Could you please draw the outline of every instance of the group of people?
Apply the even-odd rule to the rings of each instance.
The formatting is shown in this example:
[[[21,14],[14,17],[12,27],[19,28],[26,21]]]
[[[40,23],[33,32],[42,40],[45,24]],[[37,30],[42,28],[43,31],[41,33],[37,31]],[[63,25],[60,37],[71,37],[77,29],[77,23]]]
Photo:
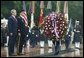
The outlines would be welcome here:
[[[25,48],[26,46],[26,44],[29,39],[30,39],[30,45],[32,45],[32,47],[36,47],[34,46],[38,44],[36,43],[40,41],[40,39],[44,40],[45,38],[46,37],[42,34],[41,30],[42,31],[41,29],[36,26],[34,26],[31,30],[31,31],[30,33],[27,21],[27,17],[24,16],[27,15],[25,10],[22,10],[19,17],[17,19],[16,17],[17,13],[15,9],[12,9],[11,11],[11,15],[8,19],[8,34],[9,38],[8,45],[8,50],[9,56],[15,55],[14,50],[14,48],[16,44],[17,41],[19,45],[18,47],[18,51],[17,49],[18,53],[16,54],[20,55],[24,54],[22,52],[23,46],[23,44]],[[76,24],[74,31],[75,35],[74,34],[76,41],[74,42],[81,42],[79,41],[80,39],[81,38],[77,36],[79,35],[80,36],[80,29],[79,22],[77,22],[77,26]],[[62,40],[52,40],[55,47],[55,54],[58,54],[60,50],[61,46],[60,48],[60,41]],[[67,33],[65,41],[66,47],[68,49],[70,44],[71,38],[71,32],[68,32],[68,35]]]
[[[21,34],[21,37],[19,41],[21,42],[18,42],[22,44],[19,45],[19,54],[21,54],[22,50],[22,46],[24,43],[24,38],[26,35],[27,29],[26,31],[27,26],[26,28],[25,24],[23,24],[24,22],[22,17],[20,13],[20,17],[17,19],[16,17],[17,13],[15,9],[12,9],[11,11],[11,15],[8,19],[8,31],[9,37],[8,46],[9,56],[14,55],[14,48],[15,46],[18,33],[18,31],[20,36]],[[25,13],[24,10],[23,12]]]
[[[35,47],[35,46],[39,40],[38,38],[39,38],[40,30],[37,26],[35,26],[31,29],[31,32],[29,31],[29,27],[28,28],[27,17],[25,15],[26,15],[26,13],[25,10],[22,10],[19,17],[18,18],[16,18],[17,13],[16,10],[14,9],[11,10],[11,16],[9,17],[9,19],[8,19],[8,33],[9,33],[8,51],[9,51],[9,56],[14,55],[14,47],[17,41],[19,45],[18,48],[19,50],[17,50],[19,52],[17,53],[18,55],[22,55],[23,53],[22,53],[23,46],[26,47],[26,43],[27,43],[27,41],[30,39],[30,43],[32,47]],[[30,39],[31,36],[31,39]],[[19,36],[19,37],[18,36]],[[18,37],[18,38],[17,37]]]

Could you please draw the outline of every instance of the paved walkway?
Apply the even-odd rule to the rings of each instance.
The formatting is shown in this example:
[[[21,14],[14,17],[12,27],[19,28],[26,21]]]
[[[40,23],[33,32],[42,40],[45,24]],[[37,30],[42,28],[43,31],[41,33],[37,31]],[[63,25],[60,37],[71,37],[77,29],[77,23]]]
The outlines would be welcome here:
[[[49,48],[46,44],[44,48],[39,48],[41,47],[37,46],[34,48],[30,48],[32,47],[25,48],[25,52],[26,50],[25,55],[21,55],[19,56],[17,55],[12,57],[83,57],[83,45],[81,43],[81,49],[80,50],[78,49],[74,49],[74,45],[72,45],[71,49],[68,51],[65,50],[65,46],[64,43],[61,47],[61,49],[62,49],[58,55],[54,55],[54,48],[55,47]],[[1,47],[1,57],[8,57],[8,56],[7,53],[8,55],[7,51],[7,47]]]

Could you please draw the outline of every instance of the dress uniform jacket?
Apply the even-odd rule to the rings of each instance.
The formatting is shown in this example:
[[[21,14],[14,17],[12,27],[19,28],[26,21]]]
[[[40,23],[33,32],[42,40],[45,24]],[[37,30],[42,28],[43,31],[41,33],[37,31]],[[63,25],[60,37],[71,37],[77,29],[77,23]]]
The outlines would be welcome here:
[[[21,35],[19,43],[19,53],[22,53],[23,45],[27,44],[26,43],[26,38],[25,38],[28,32],[28,27],[25,26],[25,23],[22,17],[18,17],[18,29],[21,31],[18,31],[22,34]]]
[[[77,25],[74,29],[77,31],[74,31],[74,41],[76,42],[80,42],[81,29],[80,25]],[[80,32],[76,32],[79,31],[80,31]]]

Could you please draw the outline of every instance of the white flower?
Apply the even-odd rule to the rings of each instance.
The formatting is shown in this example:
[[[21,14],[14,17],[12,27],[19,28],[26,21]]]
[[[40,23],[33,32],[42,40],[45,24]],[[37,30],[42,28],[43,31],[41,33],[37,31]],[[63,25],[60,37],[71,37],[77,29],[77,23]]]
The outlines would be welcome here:
[[[46,24],[48,24],[47,21]]]
[[[57,20],[56,22],[58,22]]]
[[[48,30],[48,28],[45,29]]]
[[[63,22],[64,24],[64,21]]]
[[[50,26],[49,24],[48,26]]]
[[[28,35],[25,36],[28,37]]]
[[[63,25],[64,27],[64,24]]]

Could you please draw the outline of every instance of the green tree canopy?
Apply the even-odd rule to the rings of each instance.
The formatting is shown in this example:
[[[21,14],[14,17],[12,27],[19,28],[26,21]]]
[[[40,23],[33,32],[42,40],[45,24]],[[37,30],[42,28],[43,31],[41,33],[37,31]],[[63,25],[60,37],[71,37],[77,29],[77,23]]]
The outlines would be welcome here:
[[[83,26],[83,1],[68,1],[69,6],[68,4],[69,12],[69,18],[72,18],[73,19],[73,23],[76,21],[74,20],[79,20],[80,21],[82,26]],[[2,17],[8,18],[10,15],[10,10],[12,9],[16,9],[17,11],[17,16],[19,16],[19,14],[22,9],[22,1],[1,1],[1,18],[4,18]],[[35,8],[35,15],[34,19],[35,17],[35,23],[36,21],[38,25],[38,23],[40,12],[40,1],[36,1]],[[29,7],[30,1],[26,1],[26,7],[28,16],[28,20],[30,23],[30,18],[31,16],[29,12],[30,12],[29,9]],[[48,12],[47,7],[47,2],[49,1],[45,1],[44,4],[45,4],[44,11],[44,15],[45,17]],[[52,11],[55,11],[56,9],[56,2],[58,1],[52,1]],[[61,1],[61,12],[63,12],[64,5],[64,1]]]

